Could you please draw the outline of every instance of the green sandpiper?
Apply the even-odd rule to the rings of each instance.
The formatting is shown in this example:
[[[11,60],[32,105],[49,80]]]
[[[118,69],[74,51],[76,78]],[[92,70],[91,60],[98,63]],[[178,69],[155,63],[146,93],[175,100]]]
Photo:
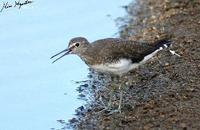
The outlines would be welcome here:
[[[171,43],[172,42],[166,39],[160,40],[156,42],[153,44],[149,44],[142,42],[138,42],[129,40],[125,40],[118,38],[110,38],[102,39],[95,41],[91,43],[85,38],[83,37],[76,37],[72,39],[71,39],[68,45],[67,49],[66,49],[51,57],[52,58],[53,58],[61,54],[64,54],[60,56],[60,57],[53,61],[53,63],[60,59],[61,58],[69,54],[75,54],[79,56],[88,66],[98,72],[106,73],[112,75],[116,76],[121,77],[126,74],[130,71],[145,63],[150,59],[158,52],[163,49],[169,47]],[[120,99],[119,103],[118,110],[121,111],[122,95],[122,91],[120,91]],[[121,83],[119,89],[121,89]]]

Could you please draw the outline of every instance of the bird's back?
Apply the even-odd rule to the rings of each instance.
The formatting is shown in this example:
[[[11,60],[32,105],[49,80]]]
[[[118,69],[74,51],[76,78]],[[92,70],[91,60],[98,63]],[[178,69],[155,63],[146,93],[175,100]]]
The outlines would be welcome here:
[[[142,60],[144,57],[143,53],[144,54],[149,53],[152,49],[153,51],[153,47],[145,43],[143,43],[132,41],[124,40],[117,38],[106,38],[108,39],[103,39],[95,41],[96,42],[91,43],[91,49],[90,47],[87,51],[88,55],[95,58],[90,58],[95,60],[91,63],[93,64],[97,64],[108,63],[116,62],[120,59],[125,58],[127,58],[135,62]]]

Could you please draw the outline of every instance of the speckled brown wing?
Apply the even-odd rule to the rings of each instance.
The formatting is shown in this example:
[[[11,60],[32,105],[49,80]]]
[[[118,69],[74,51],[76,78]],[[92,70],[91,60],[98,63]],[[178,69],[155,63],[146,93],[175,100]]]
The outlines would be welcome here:
[[[104,39],[96,41],[91,44],[93,49],[87,50],[89,51],[87,52],[94,55],[91,57],[95,57],[97,58],[90,58],[96,60],[91,63],[95,64],[99,64],[108,63],[117,62],[119,59],[124,58],[132,60],[133,63],[141,61],[151,50],[152,52],[153,47],[147,44],[133,41],[128,41],[116,38],[107,38],[109,39]],[[91,52],[90,50],[91,50],[93,51]]]

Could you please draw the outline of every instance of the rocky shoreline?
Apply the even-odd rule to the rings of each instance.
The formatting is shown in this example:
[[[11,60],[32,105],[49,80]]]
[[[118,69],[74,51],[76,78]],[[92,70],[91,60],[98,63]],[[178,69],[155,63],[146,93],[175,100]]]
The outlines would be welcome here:
[[[136,2],[132,3],[125,7],[129,17],[119,19],[124,22],[119,31],[121,38],[139,41],[146,41],[150,43],[168,36],[174,42],[171,48],[182,57],[170,54],[168,49],[161,52],[153,59],[146,64],[140,67],[127,75],[126,77],[128,84],[126,88],[124,88],[124,97],[122,113],[115,113],[110,115],[106,111],[102,111],[104,106],[109,101],[109,92],[111,89],[108,78],[104,75],[99,75],[91,71],[89,75],[89,80],[81,82],[81,84],[78,90],[83,98],[88,102],[86,106],[82,106],[76,110],[77,113],[75,118],[71,119],[68,123],[63,122],[63,124],[67,126],[63,128],[72,127],[75,129],[88,130],[95,129],[99,130],[103,129],[108,130],[131,130],[166,130],[171,129],[175,130],[200,129],[200,47],[200,0],[136,0]],[[117,106],[118,103],[119,93],[116,89],[116,96],[113,105]]]

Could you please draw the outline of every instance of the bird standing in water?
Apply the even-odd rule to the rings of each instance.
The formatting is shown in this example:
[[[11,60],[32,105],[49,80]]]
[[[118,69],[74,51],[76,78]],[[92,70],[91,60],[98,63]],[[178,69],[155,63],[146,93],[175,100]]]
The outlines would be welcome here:
[[[171,43],[170,41],[166,40],[161,40],[156,42],[152,45],[145,43],[137,42],[135,41],[125,40],[118,38],[108,38],[95,41],[91,43],[85,38],[83,37],[76,37],[72,39],[71,39],[68,45],[67,49],[66,49],[55,55],[50,58],[53,58],[61,54],[64,54],[60,56],[60,57],[53,61],[53,63],[60,59],[61,58],[69,54],[75,54],[79,56],[88,66],[98,72],[100,72],[108,74],[112,76],[113,77],[120,77],[120,79],[126,74],[130,71],[136,68],[142,64],[143,64],[151,58],[158,52],[163,49],[168,47]],[[118,86],[120,90],[120,98],[119,102],[118,111],[121,111],[122,97],[123,97],[122,86],[125,85],[125,82],[121,82],[119,86]],[[109,105],[110,107],[111,102],[111,98],[110,98]],[[111,97],[112,97],[112,92],[110,96]]]

